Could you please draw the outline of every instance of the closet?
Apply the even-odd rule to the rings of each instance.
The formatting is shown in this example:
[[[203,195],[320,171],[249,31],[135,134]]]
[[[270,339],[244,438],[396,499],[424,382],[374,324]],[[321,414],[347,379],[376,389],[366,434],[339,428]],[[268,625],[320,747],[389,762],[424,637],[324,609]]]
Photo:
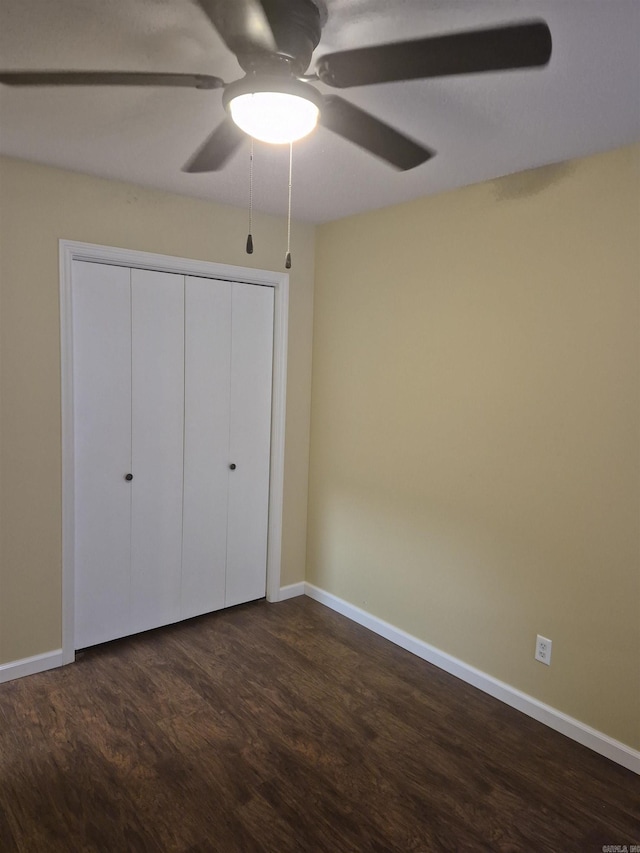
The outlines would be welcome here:
[[[81,648],[257,598],[265,595],[269,488],[274,297],[270,287],[74,260],[72,274],[74,473],[75,648]]]

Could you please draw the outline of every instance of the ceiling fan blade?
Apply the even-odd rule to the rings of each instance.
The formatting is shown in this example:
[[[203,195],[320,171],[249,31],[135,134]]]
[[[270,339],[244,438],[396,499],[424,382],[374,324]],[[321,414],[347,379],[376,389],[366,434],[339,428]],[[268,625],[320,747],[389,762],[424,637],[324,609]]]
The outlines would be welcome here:
[[[236,55],[249,54],[257,52],[272,52],[278,49],[266,14],[259,0],[197,0],[198,4],[211,21],[229,49]]]
[[[530,21],[492,28],[458,33],[345,51],[327,55],[319,59],[317,74],[324,84],[340,88],[380,83],[512,69],[545,66],[551,57],[552,41],[549,27],[543,21]]]
[[[246,137],[245,133],[237,127],[230,118],[226,118],[212,133],[182,168],[182,172],[193,173],[209,172],[219,170],[240,146]]]
[[[219,78],[209,75],[173,73],[137,72],[96,72],[74,71],[30,71],[26,72],[8,71],[0,71],[0,83],[13,86],[158,86],[185,87],[201,89],[216,89],[225,86],[224,82]]]
[[[365,149],[402,171],[411,169],[425,162],[433,156],[435,152],[420,145],[393,128],[352,104],[337,96],[326,96],[321,112],[320,123],[324,127]]]

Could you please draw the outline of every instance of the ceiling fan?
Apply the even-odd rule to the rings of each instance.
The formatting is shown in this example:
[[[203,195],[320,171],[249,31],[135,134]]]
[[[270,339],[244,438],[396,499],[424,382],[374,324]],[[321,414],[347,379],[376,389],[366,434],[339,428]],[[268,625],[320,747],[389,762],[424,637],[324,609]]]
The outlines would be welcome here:
[[[237,59],[246,76],[228,84],[212,75],[153,72],[20,71],[0,71],[0,82],[11,86],[178,86],[202,89],[223,89],[222,100],[228,115],[182,168],[189,173],[219,171],[248,135],[270,142],[291,142],[309,133],[317,123],[375,155],[400,170],[412,169],[430,159],[436,153],[337,95],[323,96],[311,83],[316,80],[330,87],[341,88],[481,72],[545,66],[550,59],[552,44],[550,29],[543,21],[518,22],[507,25],[342,51],[320,57],[312,73],[307,72],[327,16],[324,0],[195,0]]]

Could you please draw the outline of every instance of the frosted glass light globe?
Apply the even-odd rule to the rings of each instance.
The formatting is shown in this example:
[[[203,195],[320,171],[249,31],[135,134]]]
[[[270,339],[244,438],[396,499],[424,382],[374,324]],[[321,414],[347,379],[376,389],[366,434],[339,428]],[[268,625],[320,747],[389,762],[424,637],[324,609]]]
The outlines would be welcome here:
[[[280,144],[294,142],[306,136],[316,126],[320,110],[312,101],[304,97],[284,92],[258,91],[238,95],[230,100],[229,105],[231,116],[235,124],[255,139],[270,143]]]

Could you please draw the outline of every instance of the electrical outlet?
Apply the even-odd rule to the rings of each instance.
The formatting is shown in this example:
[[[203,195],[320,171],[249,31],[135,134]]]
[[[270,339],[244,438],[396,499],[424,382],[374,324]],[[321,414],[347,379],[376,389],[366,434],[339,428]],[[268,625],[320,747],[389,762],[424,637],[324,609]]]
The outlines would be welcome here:
[[[551,662],[552,643],[551,640],[540,635],[537,635],[535,657],[535,659],[549,666]]]

